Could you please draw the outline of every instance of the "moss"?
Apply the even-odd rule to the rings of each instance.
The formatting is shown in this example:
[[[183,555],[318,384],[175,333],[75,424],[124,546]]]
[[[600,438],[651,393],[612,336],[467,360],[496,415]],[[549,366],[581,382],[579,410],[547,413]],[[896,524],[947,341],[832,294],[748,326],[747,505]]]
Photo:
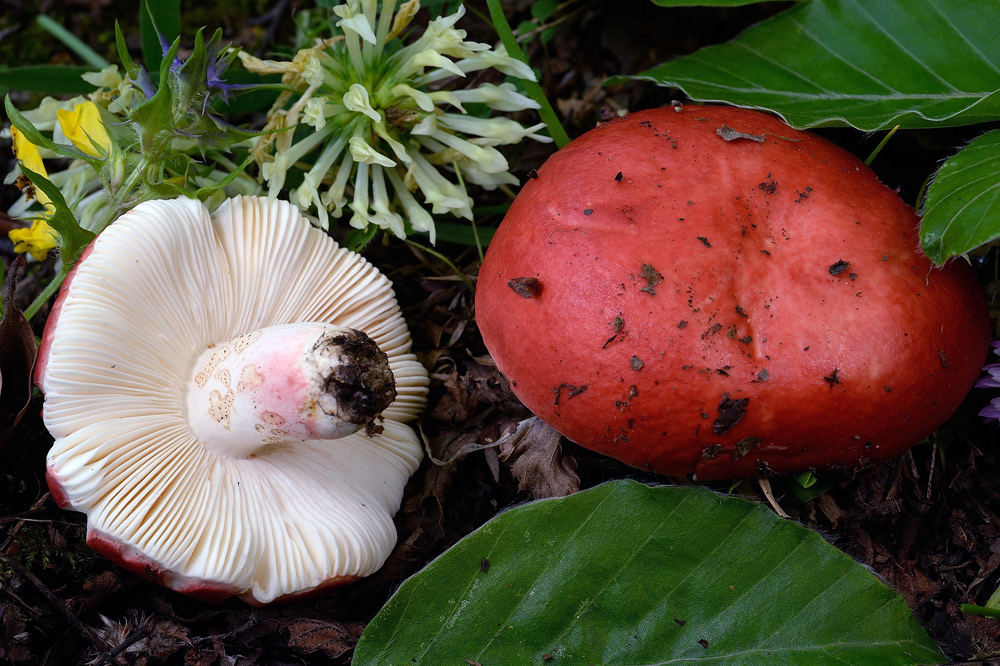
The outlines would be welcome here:
[[[61,576],[67,576],[75,580],[83,580],[106,568],[105,560],[95,551],[87,546],[81,532],[83,528],[73,528],[65,532],[56,530],[43,523],[28,523],[23,525],[13,538],[13,545],[9,554],[26,568],[36,573],[43,570],[58,570]],[[9,572],[3,571],[0,575],[6,576]]]

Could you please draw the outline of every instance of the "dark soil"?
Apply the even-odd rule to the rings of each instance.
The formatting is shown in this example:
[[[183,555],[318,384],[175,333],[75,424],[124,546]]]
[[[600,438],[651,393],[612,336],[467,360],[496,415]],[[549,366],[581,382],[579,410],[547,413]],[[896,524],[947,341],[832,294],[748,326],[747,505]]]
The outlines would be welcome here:
[[[582,488],[621,476],[661,482],[686,482],[648,476],[567,442],[549,441],[546,459],[521,484],[511,471],[526,475],[524,459],[492,448],[465,450],[465,445],[492,441],[527,414],[497,372],[477,333],[470,286],[437,259],[399,243],[374,243],[365,254],[392,277],[415,336],[415,348],[433,377],[430,401],[422,426],[435,461],[427,459],[410,484],[397,519],[400,542],[386,566],[372,577],[321,598],[257,610],[233,600],[211,607],[146,582],[105,561],[85,545],[85,517],[57,509],[44,482],[45,454],[51,441],[41,422],[41,400],[37,396],[0,451],[0,663],[27,664],[347,664],[361,630],[402,580],[502,509],[538,496],[568,492],[566,479],[575,467]],[[917,617],[952,660],[985,663],[1000,652],[1000,621],[962,613],[960,603],[984,604],[1000,583],[1000,464],[996,447],[1000,425],[983,423],[976,413],[995,394],[977,388],[947,425],[898,459],[859,471],[821,473],[824,494],[802,500],[790,478],[771,480],[778,503],[788,513],[873,570],[906,598]],[[666,10],[644,1],[616,3],[571,1],[548,44],[533,40],[525,46],[570,134],[576,136],[613,113],[666,104],[680,94],[644,83],[603,88],[602,81],[612,74],[634,73],[707,44],[723,41],[785,6],[781,3],[731,9]],[[976,129],[899,132],[872,164],[882,179],[910,202],[941,159],[977,133]],[[224,28],[227,38],[261,54],[288,43],[291,12],[311,5],[301,0],[277,2],[279,12],[267,13],[268,3],[245,0],[216,11],[184,8],[183,34],[189,36],[201,25]],[[40,6],[115,62],[112,27],[117,17],[129,34],[136,34],[135,4],[111,0],[46,1]],[[0,63],[76,62],[32,24],[34,8],[3,0],[0,15]],[[525,144],[511,156],[513,171],[523,179],[543,162],[551,147]],[[821,133],[864,157],[882,138],[839,128]],[[18,302],[29,302],[51,272],[50,265],[34,265],[20,282]],[[995,307],[998,279],[996,251],[973,259]],[[473,281],[479,261],[475,248],[438,246]],[[478,41],[495,41],[482,20],[487,6],[476,0],[462,26]],[[522,0],[504,3],[513,26],[529,16],[530,3]],[[746,481],[733,490],[726,483],[713,487],[764,501],[759,485]],[[0,253],[7,266],[14,256],[4,238]],[[29,96],[17,93],[14,100],[22,109],[33,105]],[[483,227],[500,223],[496,216],[476,220]],[[499,192],[482,203],[508,203]],[[17,192],[5,187],[3,209]],[[40,335],[44,312],[31,323]]]

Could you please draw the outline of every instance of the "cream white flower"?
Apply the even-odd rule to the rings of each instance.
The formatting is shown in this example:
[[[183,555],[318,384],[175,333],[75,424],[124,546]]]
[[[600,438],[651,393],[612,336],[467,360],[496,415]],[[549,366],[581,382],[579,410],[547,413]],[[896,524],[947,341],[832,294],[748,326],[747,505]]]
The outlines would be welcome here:
[[[363,86],[359,84],[352,84],[346,93],[342,97],[343,103],[347,110],[362,114],[370,118],[376,123],[382,123],[382,116],[371,106],[367,89]]]
[[[82,74],[81,78],[85,81],[99,88],[116,88],[122,82],[123,78],[119,72],[117,65],[111,64],[97,72],[87,72]]]
[[[326,120],[325,114],[326,98],[320,97],[313,97],[306,102],[303,112],[303,122],[311,126],[316,130],[321,130],[325,126]]]
[[[387,167],[394,167],[396,162],[379,153],[359,136],[353,136],[349,141],[350,150],[352,156],[356,162],[367,164],[378,164]]]
[[[518,92],[513,84],[507,83],[497,85],[486,83],[472,89],[456,90],[453,94],[457,100],[463,103],[483,103],[498,111],[513,112],[528,109],[539,109],[539,104],[530,98]]]
[[[466,10],[461,5],[455,13],[433,19],[423,30],[406,30],[419,8],[418,0],[397,4],[397,0],[348,0],[332,9],[333,33],[325,40],[301,49],[290,62],[265,61],[240,53],[246,68],[259,73],[280,73],[290,91],[281,95],[270,111],[266,129],[282,130],[260,136],[253,151],[273,197],[281,191],[291,170],[302,170],[301,183],[289,194],[294,203],[326,229],[330,218],[340,218],[347,211],[350,226],[370,233],[381,228],[401,238],[411,231],[425,232],[435,241],[433,214],[472,219],[472,201],[465,188],[467,183],[490,189],[518,182],[498,148],[527,138],[548,143],[541,123],[527,127],[503,116],[480,117],[469,115],[464,105],[479,104],[501,113],[538,109],[538,105],[510,84],[483,83],[471,88],[452,89],[451,84],[465,85],[472,73],[491,68],[511,77],[534,80],[533,71],[524,63],[508,56],[504,49],[468,40],[458,25]],[[420,35],[406,44],[402,36],[412,32]]]

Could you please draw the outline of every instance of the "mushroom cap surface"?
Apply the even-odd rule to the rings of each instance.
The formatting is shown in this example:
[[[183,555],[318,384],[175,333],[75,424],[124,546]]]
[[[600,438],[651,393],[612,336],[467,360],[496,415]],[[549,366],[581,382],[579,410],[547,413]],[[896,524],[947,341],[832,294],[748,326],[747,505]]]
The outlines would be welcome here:
[[[62,505],[88,514],[88,543],[133,571],[174,589],[211,601],[236,594],[257,605],[366,577],[381,566],[397,540],[392,518],[399,506],[405,484],[422,459],[422,447],[408,423],[418,416],[426,401],[427,372],[410,351],[410,337],[388,279],[365,260],[314,228],[288,202],[241,196],[225,202],[212,216],[200,202],[184,199],[145,202],[122,216],[96,239],[67,282],[48,321],[36,369],[36,381],[45,394],[44,421],[56,441],[48,455],[47,479],[54,497]],[[365,332],[387,356],[398,392],[376,428],[325,441],[271,442],[251,456],[234,457],[215,454],[192,434],[185,399],[197,359],[208,349],[257,330],[294,322],[328,323]]]
[[[704,479],[735,478],[811,468],[846,466],[892,457],[927,436],[957,408],[980,372],[988,348],[989,324],[985,300],[975,275],[963,260],[937,268],[918,250],[918,217],[856,157],[814,134],[797,131],[767,114],[735,108],[689,106],[640,112],[600,125],[553,155],[522,188],[488,248],[477,283],[476,318],[487,347],[523,404],[570,440],[643,469]]]

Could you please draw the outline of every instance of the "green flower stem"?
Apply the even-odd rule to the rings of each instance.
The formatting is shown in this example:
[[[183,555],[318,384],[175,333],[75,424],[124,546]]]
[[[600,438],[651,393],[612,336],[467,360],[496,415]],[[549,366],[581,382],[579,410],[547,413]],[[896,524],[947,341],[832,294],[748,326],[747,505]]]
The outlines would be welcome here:
[[[527,92],[540,106],[539,115],[545,123],[557,147],[561,148],[570,142],[570,138],[563,127],[540,85],[535,81],[524,80],[523,83]],[[527,61],[524,53],[517,42],[512,30],[504,15],[500,0],[487,0],[490,14],[497,32],[509,56],[516,58],[530,65]]]
[[[1000,610],[993,608],[964,603],[965,604],[961,604],[960,608],[963,613],[995,618],[1000,618]]]
[[[59,270],[57,274],[46,286],[43,290],[28,307],[23,313],[26,321],[30,321],[38,312],[42,307],[58,290],[73,267],[71,262],[61,262]]]
[[[896,125],[886,134],[865,161],[866,165],[870,166],[879,153],[900,127],[900,125]]]
[[[413,247],[433,256],[445,263],[456,275],[462,279],[471,292],[476,290],[472,282],[465,273],[458,268],[456,264],[443,254],[431,248],[415,242],[408,238],[404,241]]]
[[[35,18],[38,25],[55,37],[87,63],[95,68],[102,69],[110,65],[105,59],[81,40],[54,20],[44,14],[40,14]]]
[[[475,217],[474,214],[470,221],[472,232],[477,250],[480,262],[484,261],[484,249],[479,235],[477,226],[475,222]],[[465,190],[465,183],[459,165],[454,161],[452,165],[460,186]]]

